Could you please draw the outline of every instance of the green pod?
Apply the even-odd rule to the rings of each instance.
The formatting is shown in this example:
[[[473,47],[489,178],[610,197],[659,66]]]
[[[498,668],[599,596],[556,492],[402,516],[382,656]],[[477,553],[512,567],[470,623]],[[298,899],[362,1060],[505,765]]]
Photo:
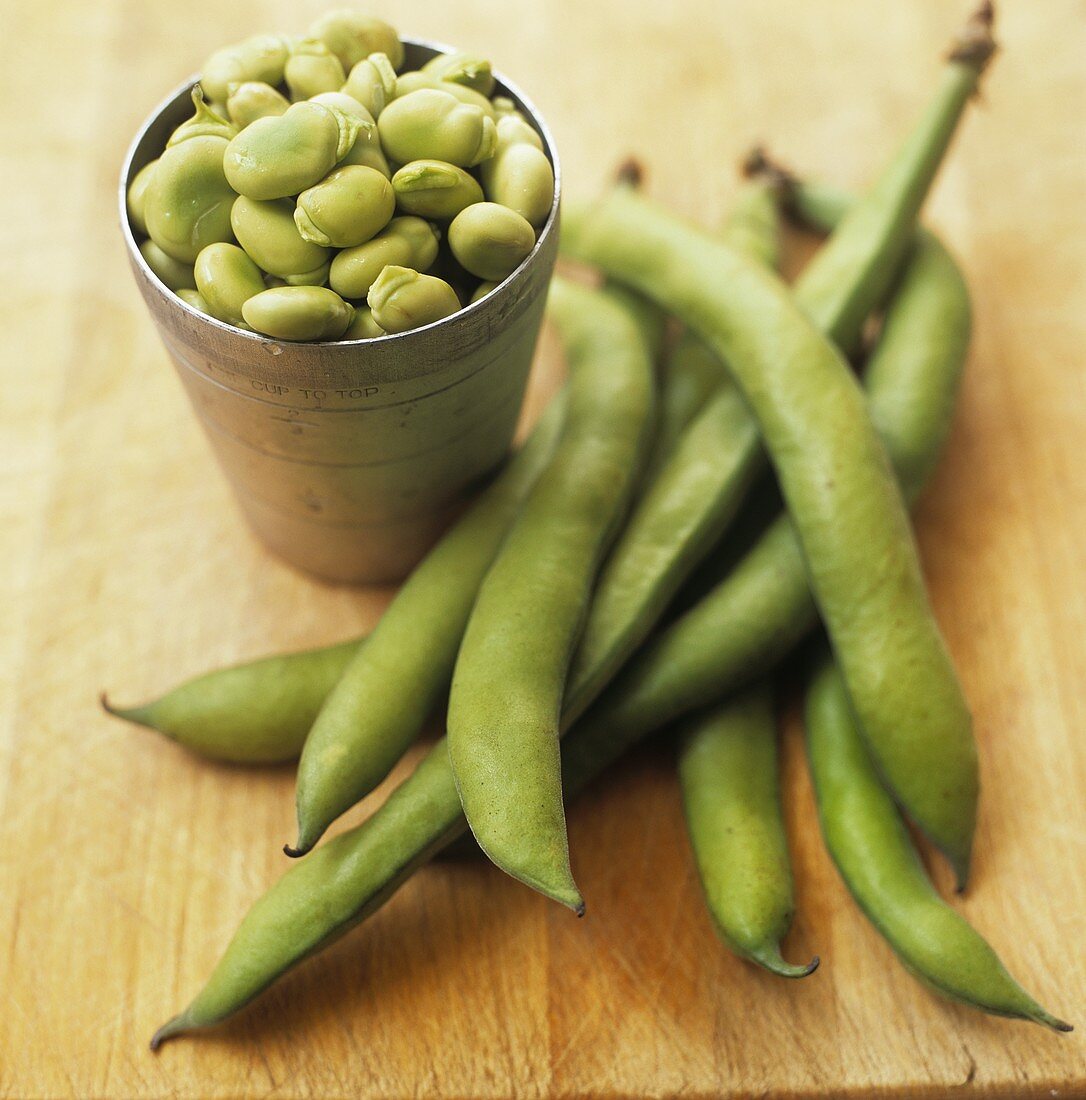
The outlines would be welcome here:
[[[158,160],[152,160],[142,167],[132,179],[126,193],[126,210],[133,232],[138,235],[147,235],[147,230],[144,211],[146,192]]]
[[[562,716],[567,724],[579,716],[647,637],[688,577],[720,539],[737,514],[751,486],[766,466],[758,427],[717,356],[716,387],[669,451],[638,499],[599,580],[570,675]],[[752,180],[741,191],[721,235],[725,242],[751,251],[760,261],[776,257],[780,223],[775,189],[764,180]],[[659,440],[655,440],[651,458],[658,455]]]
[[[306,740],[299,765],[297,789],[298,841],[287,853],[299,856],[312,848],[332,822],[378,785],[418,736],[427,718],[447,692],[459,646],[480,586],[522,502],[551,458],[564,419],[566,399],[563,394],[548,408],[525,445],[457,523],[441,539],[403,585],[378,624],[368,649],[359,650],[321,709]]]
[[[498,120],[496,149],[494,155],[480,165],[480,176],[488,199],[514,210],[536,227],[541,226],[549,214],[554,196],[554,170],[542,147],[542,142],[537,132],[513,115],[507,115]]]
[[[368,242],[350,249],[344,249],[333,257],[329,279],[331,287],[345,298],[358,300],[365,297],[385,266],[395,266],[426,270],[436,261],[438,253],[438,235],[434,228],[423,219],[410,216],[394,217],[382,232]]]
[[[479,163],[493,154],[496,144],[495,122],[481,109],[462,102],[450,93],[434,89],[423,88],[395,100],[388,104],[378,119],[378,127],[383,147],[390,158],[401,163],[422,159],[437,159],[465,168]]]
[[[791,926],[795,906],[792,872],[781,807],[776,725],[770,688],[764,683],[751,687],[724,704],[687,722],[680,738],[678,771],[687,825],[708,908],[720,937],[735,953],[780,976],[794,978],[807,976],[818,967],[818,957],[805,965],[791,965],[782,958],[779,945]]]
[[[282,82],[289,49],[288,41],[281,36],[257,35],[236,44],[222,48],[211,55],[204,64],[199,83],[212,102],[227,103],[230,85],[256,81],[275,86]]]
[[[196,287],[204,300],[207,312],[218,319],[233,325],[243,324],[242,308],[247,300],[265,290],[262,271],[241,247],[227,243],[215,243],[204,248],[197,257],[195,268]]]
[[[236,195],[223,172],[223,156],[229,144],[224,137],[206,135],[193,137],[167,149],[159,159],[144,194],[144,215],[149,235],[162,250],[179,261],[192,264],[202,248],[211,243],[231,240],[230,211]]]
[[[102,704],[109,713],[158,731],[188,749],[208,758],[243,764],[274,764],[297,758],[307,732],[329,692],[362,644],[362,639],[353,640],[304,652],[273,656],[208,673],[183,683],[159,698],[132,708],[115,707],[103,694]]]
[[[205,314],[210,314],[206,301],[198,291],[187,287],[182,287],[175,291],[176,295],[184,302],[193,308]],[[128,715],[122,715],[124,718]]]
[[[490,61],[464,52],[456,52],[447,54],[437,54],[422,66],[422,72],[439,80],[467,87],[485,97],[489,97],[494,90],[495,82]]]
[[[292,104],[284,114],[257,119],[233,138],[223,155],[223,169],[230,184],[241,195],[258,200],[271,200],[295,195],[320,181],[350,149],[358,133],[358,121],[333,108],[309,101]]]
[[[467,207],[450,224],[448,234],[449,245],[454,256],[464,269],[482,279],[500,282],[510,275],[528,257],[535,245],[535,231],[524,217],[512,210],[493,202],[479,202]]]
[[[342,63],[322,40],[307,37],[296,44],[285,64],[284,79],[294,101],[307,100],[322,93],[339,91],[345,82],[346,76]]]
[[[823,659],[810,687],[806,707],[807,747],[821,827],[826,846],[853,898],[910,972],[941,995],[992,1014],[1032,1021],[1065,1033],[1073,1028],[1047,1012],[1011,977],[991,947],[969,923],[941,899],[930,882],[892,798],[883,785],[853,719],[842,679],[830,659]]]
[[[228,114],[239,130],[243,129],[258,119],[265,117],[277,117],[283,115],[291,104],[277,89],[266,83],[257,81],[247,81],[229,85],[229,97],[226,102]]]
[[[432,323],[451,315],[460,309],[460,302],[453,288],[442,279],[400,266],[389,265],[384,268],[368,290],[367,299],[374,321],[387,333],[400,333]]]
[[[350,70],[340,90],[360,103],[376,121],[384,110],[394,97],[397,84],[395,71],[388,57],[382,53],[376,53],[357,62]]]
[[[714,703],[750,679],[771,669],[813,628],[818,618],[801,549],[789,517],[783,514],[762,533],[700,600],[636,655],[581,724],[582,738],[568,746],[574,768],[599,770],[643,736],[694,709]],[[935,238],[922,232],[889,308],[865,374],[869,412],[884,439],[909,499],[915,500],[943,445],[969,343],[971,313],[967,288],[953,260]]]
[[[348,153],[338,162],[338,167],[358,165],[374,169],[389,179],[392,174],[382,149],[375,121],[369,111],[353,97],[342,92],[330,92],[314,96],[312,101],[337,109],[346,115],[353,116],[358,124],[358,134]]]
[[[352,340],[371,339],[386,335],[385,331],[381,328],[373,318],[371,310],[365,306],[356,306],[354,316],[350,325],[341,339]]]
[[[194,108],[194,115],[182,123],[172,132],[167,142],[167,149],[190,138],[202,136],[222,137],[229,141],[237,132],[237,127],[227,119],[216,113],[205,101],[201,87],[198,83],[192,88],[191,97]]]
[[[139,250],[145,261],[161,282],[171,290],[176,292],[182,289],[195,289],[196,285],[193,265],[181,262],[166,253],[152,240],[148,239],[140,243]]]
[[[396,200],[390,180],[374,169],[358,165],[337,168],[321,181],[299,194],[293,216],[299,232],[305,240],[321,245],[339,248],[356,246],[372,238],[388,224],[395,210]]]
[[[482,585],[460,647],[450,691],[447,720],[449,757],[466,817],[481,848],[499,867],[542,893],[580,912],[584,906],[570,869],[561,787],[559,715],[568,671],[599,566],[625,515],[651,438],[655,391],[652,356],[632,298],[614,290],[594,291],[556,278],[551,284],[548,306],[566,345],[570,368],[568,423],[551,463],[532,490]]]
[[[449,221],[471,204],[483,201],[483,192],[477,180],[459,167],[437,160],[418,160],[402,166],[391,179],[397,207],[405,213],[439,221]]]
[[[394,93],[390,98],[399,98],[422,88],[435,89],[451,94],[464,103],[478,107],[489,117],[496,120],[497,115],[491,101],[485,96],[466,85],[443,80],[429,73],[422,71],[412,71],[401,74],[397,77]]]
[[[363,59],[375,53],[386,55],[395,71],[404,64],[404,47],[396,30],[385,21],[352,9],[339,9],[324,14],[314,21],[308,29],[308,36],[322,40],[339,59],[346,71]]]
[[[978,791],[978,768],[968,708],[928,602],[911,529],[884,449],[864,407],[861,393],[840,353],[810,324],[819,312],[800,313],[782,287],[734,253],[631,194],[617,192],[574,227],[590,244],[573,248],[583,258],[598,258],[611,275],[624,275],[695,328],[726,361],[759,423],[796,531],[821,615],[830,633],[863,728],[883,772],[912,817],[952,862],[961,883],[967,878]],[[845,224],[856,258],[870,247]],[[962,106],[956,99],[944,107],[956,118]],[[781,341],[788,339],[789,355],[780,354]],[[800,285],[797,299],[807,305]],[[876,190],[875,201],[888,201]]]
[[[279,340],[338,340],[348,329],[355,310],[333,290],[319,286],[281,286],[262,291],[248,300],[241,311],[247,325],[254,330]]]
[[[262,270],[282,278],[317,271],[331,259],[331,252],[328,248],[304,239],[300,233],[294,217],[295,205],[291,199],[260,201],[241,196],[234,202],[231,218],[233,232],[241,246]]]

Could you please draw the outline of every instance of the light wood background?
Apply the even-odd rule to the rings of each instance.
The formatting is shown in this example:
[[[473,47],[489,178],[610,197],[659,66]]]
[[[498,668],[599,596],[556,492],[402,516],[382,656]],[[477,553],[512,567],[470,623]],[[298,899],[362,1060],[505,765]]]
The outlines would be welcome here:
[[[292,835],[292,774],[212,767],[98,712],[100,688],[131,701],[221,662],[343,638],[373,622],[389,595],[314,584],[265,555],[244,530],[130,280],[115,222],[114,182],[128,139],[150,107],[215,46],[260,29],[300,30],[326,3],[187,0],[5,3],[0,79],[2,426],[0,476],[0,1094],[6,1097],[627,1096],[941,1096],[968,1084],[970,1096],[1086,1096],[1086,550],[1086,278],[1086,38],[1081,0],[1004,0],[1000,36],[1005,46],[942,177],[929,214],[967,267],[976,298],[977,337],[948,456],[918,516],[933,598],[977,715],[984,786],[974,890],[961,906],[1044,1003],[1081,1027],[1066,1038],[943,1004],[909,978],[851,904],[820,844],[794,726],[790,732],[787,787],[800,905],[789,956],[823,955],[823,969],[804,983],[782,983],[735,961],[716,943],[697,890],[666,748],[636,754],[571,811],[572,851],[590,914],[581,923],[485,866],[438,864],[420,873],[378,916],[215,1034],[148,1053],[151,1030],[197,991],[246,908],[286,867],[278,846]],[[798,169],[856,187],[869,180],[923,103],[966,0],[857,5],[846,0],[687,0],[683,3],[374,0],[401,28],[477,49],[518,79],[554,126],[571,194],[593,193],[619,158],[636,151],[649,163],[651,192],[711,226],[722,218],[735,186],[733,164],[752,139],[763,138]],[[558,362],[548,341],[539,381]]]

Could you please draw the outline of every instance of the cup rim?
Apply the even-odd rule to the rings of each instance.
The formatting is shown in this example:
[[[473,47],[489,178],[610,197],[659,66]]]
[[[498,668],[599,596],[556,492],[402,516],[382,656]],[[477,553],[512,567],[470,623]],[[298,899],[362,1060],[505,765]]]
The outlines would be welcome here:
[[[232,337],[248,339],[255,346],[280,346],[285,343],[308,347],[350,347],[408,341],[454,323],[462,323],[473,311],[481,312],[512,292],[557,228],[561,194],[562,174],[555,141],[542,115],[522,90],[498,69],[492,72],[497,83],[518,101],[542,139],[554,172],[554,195],[548,216],[538,233],[532,250],[516,269],[489,294],[475,302],[470,302],[449,316],[405,332],[352,340],[316,341],[284,341],[226,323],[191,306],[162,283],[148,265],[141,252],[127,212],[127,194],[137,151],[149,129],[199,82],[199,74],[195,74],[179,84],[153,108],[138,128],[123,158],[118,187],[119,220],[123,238],[130,257],[176,306],[204,323],[222,330]],[[400,35],[402,43],[444,54],[456,53],[458,49],[443,42]]]

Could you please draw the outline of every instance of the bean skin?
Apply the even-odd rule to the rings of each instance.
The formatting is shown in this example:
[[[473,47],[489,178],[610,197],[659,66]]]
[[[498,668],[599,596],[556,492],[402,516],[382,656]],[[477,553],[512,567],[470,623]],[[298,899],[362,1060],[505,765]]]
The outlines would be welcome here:
[[[808,757],[815,788],[820,822],[826,846],[856,902],[906,966],[920,980],[940,994],[992,1014],[1030,1020],[1061,1032],[1072,1028],[1043,1009],[1012,978],[988,943],[956,912],[941,899],[930,882],[892,798],[882,784],[854,722],[841,677],[828,656],[822,660],[809,689],[806,708]]]
[[[777,733],[771,690],[761,682],[686,723],[681,733],[678,771],[688,829],[709,911],[722,939],[737,954],[778,975],[794,978],[807,976],[818,967],[818,958],[803,966],[788,964],[781,956],[779,944],[791,925],[794,909],[793,880],[781,808],[777,756]]]
[[[613,290],[594,291],[559,279],[552,283],[548,307],[566,344],[570,367],[570,403],[567,425],[551,462],[526,500],[480,590],[456,662],[448,709],[449,755],[466,816],[481,848],[504,871],[579,912],[584,906],[570,870],[560,778],[559,715],[567,673],[602,558],[623,519],[651,440],[655,396],[652,357],[627,295]]]

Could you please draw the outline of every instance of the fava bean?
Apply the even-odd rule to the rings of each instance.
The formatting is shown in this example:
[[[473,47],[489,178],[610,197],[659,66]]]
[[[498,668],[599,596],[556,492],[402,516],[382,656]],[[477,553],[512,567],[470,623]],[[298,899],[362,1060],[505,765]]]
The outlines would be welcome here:
[[[226,243],[215,243],[204,248],[197,257],[195,268],[196,286],[206,305],[206,311],[219,320],[238,326],[243,325],[242,307],[247,300],[265,290],[262,271],[241,247]]]
[[[231,119],[239,129],[243,129],[259,118],[283,115],[290,106],[289,101],[275,88],[264,82],[249,81],[230,85],[227,109]]]
[[[323,179],[349,150],[357,137],[359,122],[335,108],[307,101],[292,104],[283,115],[258,118],[231,140],[223,155],[223,169],[230,184],[238,193],[251,199],[270,200],[295,195]]]
[[[242,247],[261,269],[271,274],[285,277],[309,273],[321,269],[331,258],[330,249],[302,238],[294,218],[295,204],[291,199],[261,201],[242,196],[234,202],[231,218],[233,231]]]
[[[323,93],[339,91],[345,82],[346,76],[343,66],[339,59],[321,39],[306,38],[295,45],[285,65],[284,77],[293,101],[306,100]]]
[[[389,157],[402,163],[429,158],[442,160],[460,167],[471,167],[492,155],[496,144],[495,122],[481,109],[462,102],[448,92],[424,88],[394,100],[388,104],[378,119],[378,127],[384,149]]]
[[[330,275],[330,286],[345,298],[358,299],[366,297],[371,286],[386,266],[397,266],[425,270],[435,262],[438,254],[438,236],[434,228],[423,219],[409,216],[394,217],[382,232],[366,243],[337,253],[332,260]]]
[[[488,199],[517,211],[535,228],[543,224],[550,212],[554,196],[554,175],[551,163],[542,149],[542,143],[536,131],[511,115],[498,119],[496,153],[480,165],[480,175]]]
[[[404,267],[389,265],[383,269],[368,291],[367,300],[375,322],[387,333],[399,333],[438,321],[460,310],[460,302],[453,288],[444,280]]]
[[[381,53],[387,56],[395,71],[404,64],[404,47],[395,29],[385,21],[352,9],[340,9],[324,14],[309,26],[309,35],[325,42],[347,70],[363,59],[375,53]]]
[[[301,193],[298,197],[293,217],[302,239],[321,245],[339,248],[356,246],[370,239],[388,224],[395,210],[396,200],[392,185],[386,177],[374,169],[358,165],[336,168],[319,183]]]
[[[136,234],[146,235],[147,231],[144,210],[146,191],[151,179],[157,160],[152,160],[142,167],[131,180],[126,195],[126,210],[131,227]]]
[[[496,113],[490,100],[484,95],[465,85],[443,80],[429,73],[421,71],[413,71],[401,74],[397,77],[394,95],[390,98],[399,98],[419,89],[426,88],[442,91],[451,94],[464,103],[478,107],[489,117],[496,119]]]
[[[201,136],[223,137],[229,141],[237,132],[237,128],[227,119],[216,113],[205,101],[202,89],[198,83],[192,88],[191,95],[195,114],[176,128],[167,140],[167,149],[190,138]]]
[[[523,216],[508,208],[493,202],[479,202],[467,207],[453,219],[448,232],[449,245],[455,258],[465,270],[484,280],[501,281],[510,275],[530,254],[535,244],[535,233],[531,225]]]
[[[230,84],[258,81],[274,86],[283,80],[285,64],[289,55],[289,44],[282,36],[258,35],[214,52],[204,64],[200,79],[205,94],[214,102],[227,103]]]
[[[358,123],[358,133],[354,142],[347,154],[339,161],[338,166],[361,165],[378,171],[387,178],[391,178],[391,172],[380,143],[378,131],[373,117],[366,108],[353,97],[342,92],[330,92],[315,96],[311,101],[336,108],[345,114],[353,116]]]
[[[349,326],[353,316],[353,308],[330,289],[316,286],[287,286],[265,290],[246,300],[242,311],[245,322],[256,331],[278,339],[295,341],[334,340],[340,338]]]
[[[477,180],[459,167],[438,160],[417,160],[400,168],[392,178],[392,186],[398,208],[406,213],[434,220],[450,220],[471,204],[483,201],[484,194]]]
[[[345,94],[349,95],[367,109],[374,120],[378,119],[385,108],[394,97],[397,81],[395,71],[388,57],[382,53],[375,53],[359,61],[351,68],[341,89]]]
[[[177,260],[165,252],[150,238],[140,243],[139,250],[148,266],[164,285],[175,292],[183,288],[195,289],[195,278],[193,266]]]
[[[342,339],[351,340],[370,339],[386,335],[385,331],[373,320],[372,311],[366,306],[356,306],[353,320],[344,335]]]
[[[446,54],[437,54],[423,65],[421,71],[440,80],[468,87],[487,98],[492,94],[495,84],[491,63],[487,60],[462,52],[454,52]]]

